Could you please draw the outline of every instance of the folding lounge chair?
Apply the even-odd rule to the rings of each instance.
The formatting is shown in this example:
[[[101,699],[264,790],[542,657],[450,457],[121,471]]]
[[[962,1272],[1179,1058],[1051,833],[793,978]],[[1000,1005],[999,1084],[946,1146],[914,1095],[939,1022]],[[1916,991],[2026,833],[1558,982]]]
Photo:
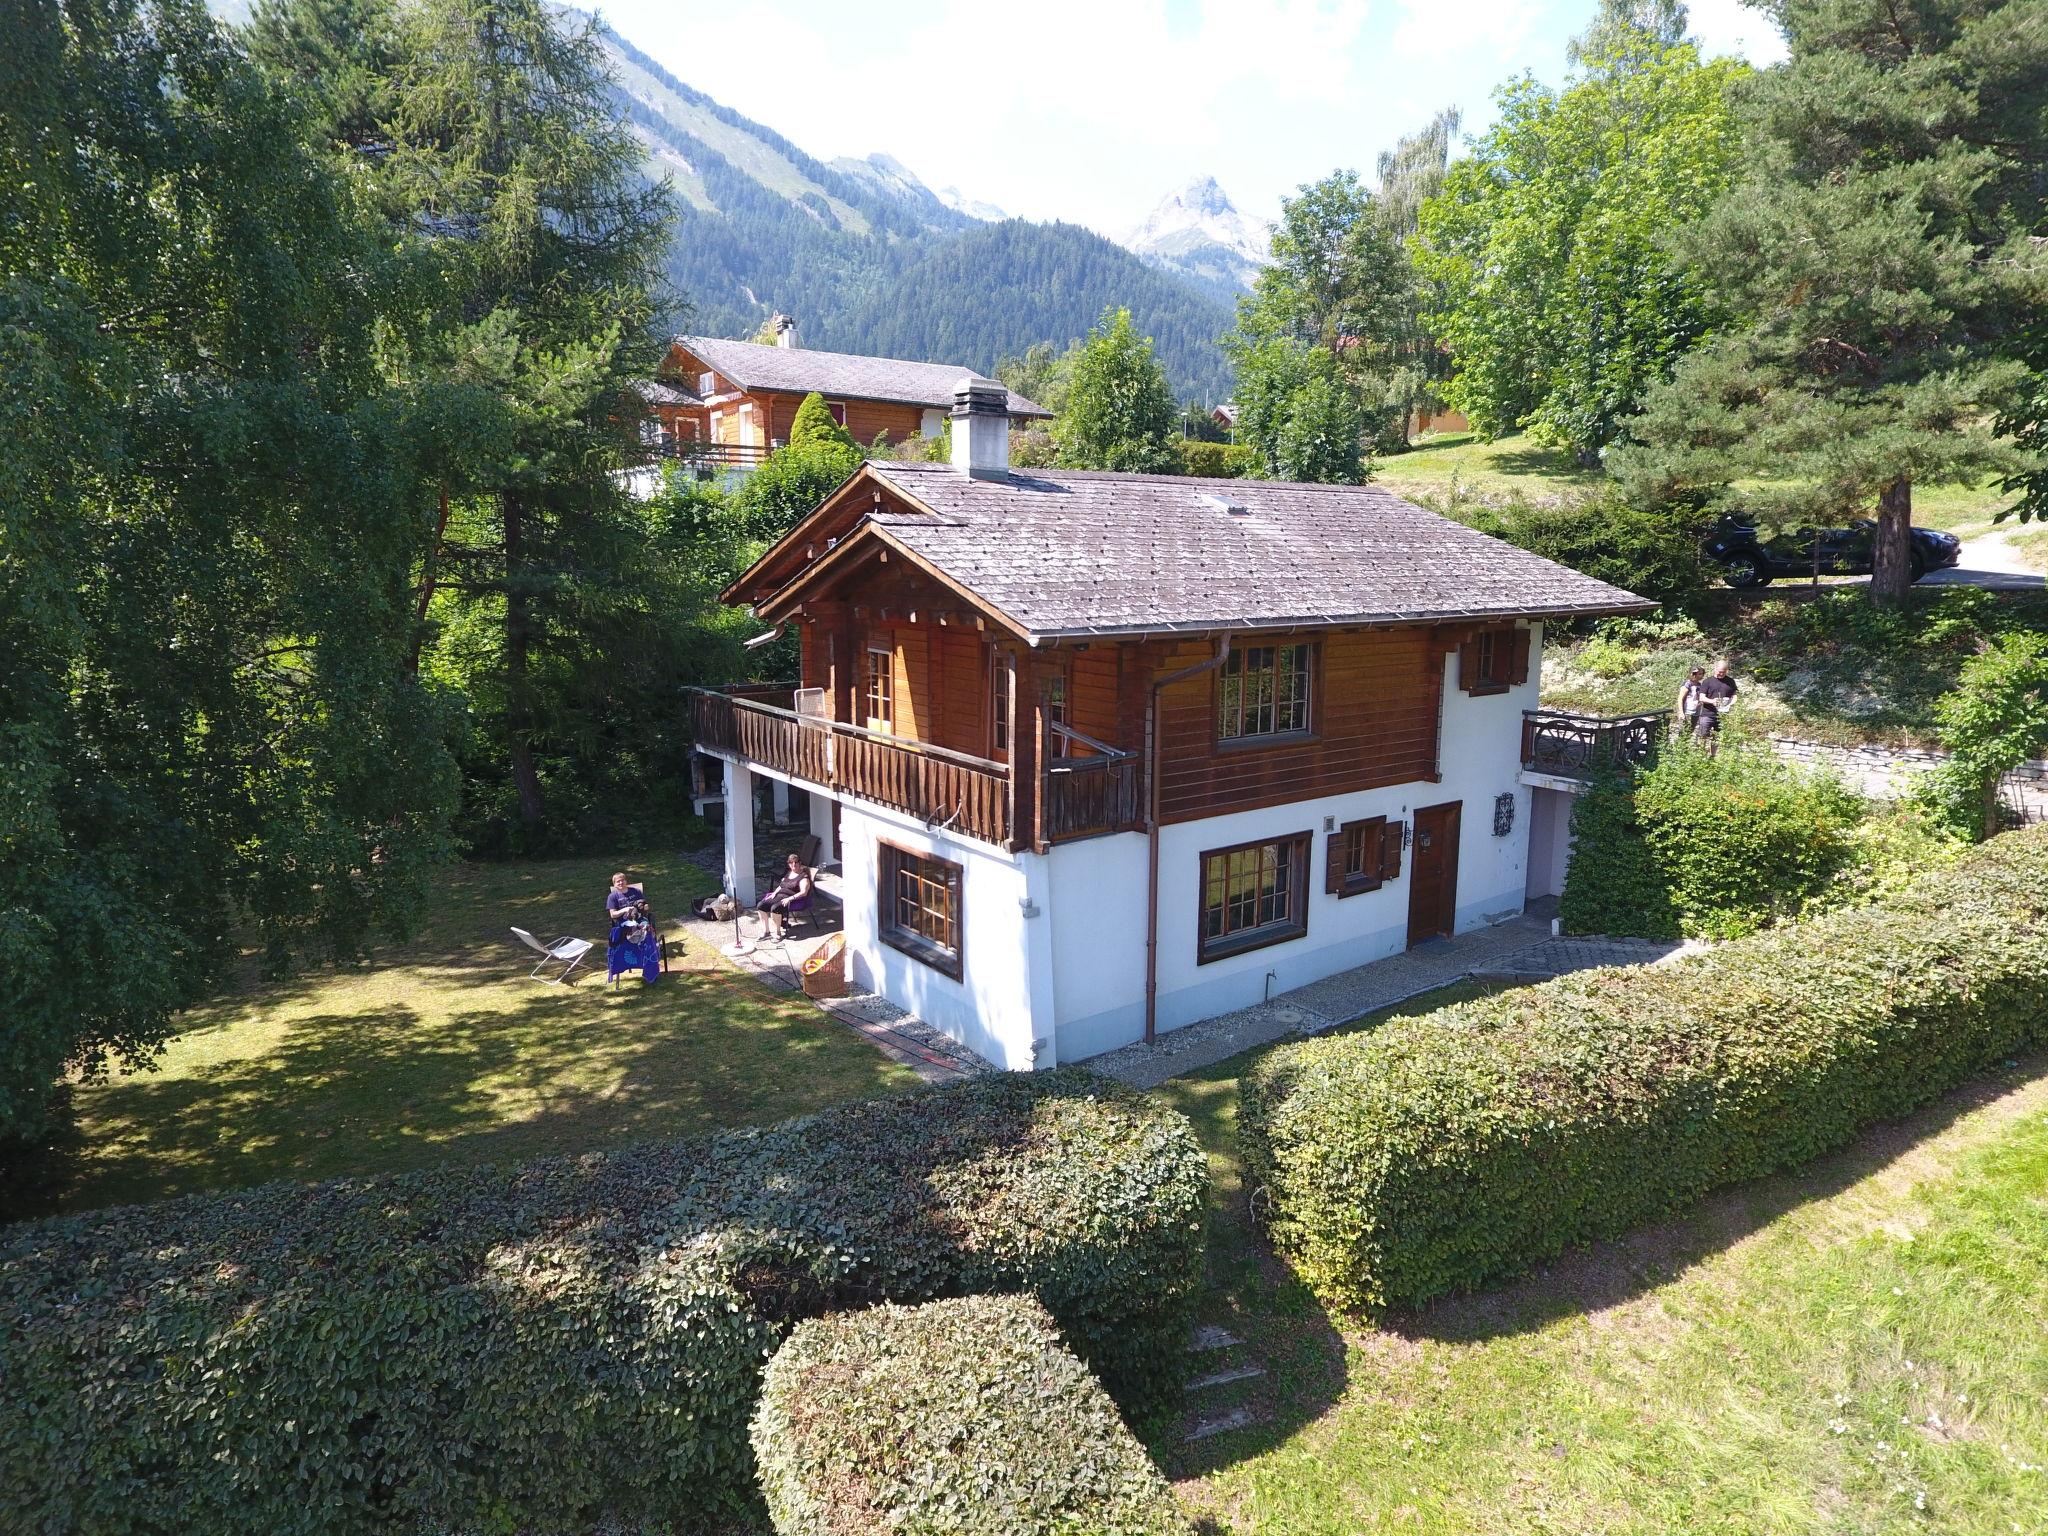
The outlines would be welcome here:
[[[510,929],[523,945],[543,956],[530,973],[530,979],[540,979],[552,984],[565,983],[594,947],[594,942],[565,935],[545,946],[526,930],[514,926]],[[559,973],[551,977],[542,977],[540,973],[551,963],[563,966]]]

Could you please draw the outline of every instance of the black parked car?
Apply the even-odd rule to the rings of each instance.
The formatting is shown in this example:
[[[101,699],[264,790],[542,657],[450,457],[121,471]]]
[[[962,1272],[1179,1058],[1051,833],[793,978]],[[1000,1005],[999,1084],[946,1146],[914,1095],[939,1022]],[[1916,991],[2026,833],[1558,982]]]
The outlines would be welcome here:
[[[1731,587],[1759,587],[1778,577],[1810,577],[1814,571],[1817,542],[1820,574],[1869,574],[1873,571],[1876,523],[1860,518],[1841,528],[1802,528],[1765,538],[1754,524],[1734,515],[1722,518],[1703,547],[1707,556],[1720,566],[1725,580]],[[1914,527],[1910,530],[1911,574],[1915,582],[1930,571],[1958,564],[1960,541],[1952,534]]]

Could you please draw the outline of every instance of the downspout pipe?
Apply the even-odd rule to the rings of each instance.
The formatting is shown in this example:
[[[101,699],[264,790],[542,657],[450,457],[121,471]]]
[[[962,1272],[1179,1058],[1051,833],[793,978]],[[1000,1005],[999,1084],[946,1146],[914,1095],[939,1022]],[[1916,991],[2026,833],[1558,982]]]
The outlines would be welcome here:
[[[1159,743],[1157,721],[1160,697],[1165,687],[1221,668],[1230,657],[1232,637],[1227,632],[1219,638],[1215,654],[1207,660],[1185,667],[1159,678],[1151,684],[1145,722],[1145,753],[1147,784],[1147,816],[1148,862],[1144,1041],[1149,1045],[1156,1042],[1156,1013],[1158,982],[1158,898],[1160,851],[1160,802]]]

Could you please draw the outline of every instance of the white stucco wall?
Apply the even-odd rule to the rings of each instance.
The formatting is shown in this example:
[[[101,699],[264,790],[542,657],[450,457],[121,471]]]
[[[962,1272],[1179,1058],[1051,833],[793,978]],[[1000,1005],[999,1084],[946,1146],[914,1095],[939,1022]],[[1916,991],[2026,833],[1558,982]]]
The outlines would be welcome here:
[[[1461,932],[1520,913],[1526,884],[1531,791],[1518,782],[1522,712],[1537,705],[1540,665],[1532,663],[1529,681],[1502,694],[1475,698],[1456,689],[1456,656],[1447,657],[1441,742],[1442,780],[1367,790],[1172,825],[1161,830],[1157,1028],[1163,1033],[1405,949],[1413,847],[1404,852],[1402,876],[1375,891],[1343,898],[1324,892],[1327,824],[1379,816],[1411,824],[1417,808],[1462,801],[1455,927]],[[1057,846],[1049,855],[1057,1056],[1071,1061],[1141,1039],[1143,1030],[1146,846],[1141,834]],[[1200,857],[1207,850],[1301,832],[1309,833],[1308,932],[1302,937],[1201,965],[1198,958]],[[1516,812],[1507,837],[1493,835],[1495,797],[1512,793]],[[1540,655],[1540,633],[1532,642],[1532,658]]]
[[[1031,854],[1012,856],[967,839],[926,831],[920,821],[851,799],[842,803],[841,850],[845,932],[853,978],[1002,1067],[1015,1071],[1052,1064],[1050,919],[1042,890],[1035,895],[1038,916],[1025,916],[1025,902],[1034,899],[1033,876],[1043,879],[1042,860]],[[879,845],[881,841],[962,865],[962,974],[958,981],[881,940],[879,929]],[[1034,1000],[1045,1015],[1043,1025],[1034,1022]],[[1046,1041],[1035,1059],[1033,1041]]]

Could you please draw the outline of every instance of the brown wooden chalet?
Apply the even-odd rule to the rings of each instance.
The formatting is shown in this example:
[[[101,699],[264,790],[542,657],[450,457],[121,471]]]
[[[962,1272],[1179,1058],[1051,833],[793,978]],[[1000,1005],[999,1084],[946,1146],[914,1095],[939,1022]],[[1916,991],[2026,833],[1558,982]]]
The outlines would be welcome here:
[[[1442,691],[1504,692],[1528,676],[1530,630],[1516,621],[1648,610],[1653,604],[1371,488],[1009,468],[999,440],[1004,392],[982,380],[955,410],[955,464],[868,463],[731,585],[722,596],[801,636],[801,690],[704,692],[694,700],[701,744],[843,795],[896,807],[997,847],[1043,851],[1064,841],[1441,776]]]
[[[881,438],[894,442],[939,434],[959,383],[972,372],[962,366],[870,357],[799,348],[791,318],[777,315],[778,344],[769,345],[699,336],[675,337],[652,387],[643,392],[667,439],[680,450],[708,463],[750,467],[787,441],[797,408],[810,393],[821,394],[835,419],[864,447]],[[1006,409],[1014,417],[1043,418],[1051,414],[1020,395],[1006,394]]]

